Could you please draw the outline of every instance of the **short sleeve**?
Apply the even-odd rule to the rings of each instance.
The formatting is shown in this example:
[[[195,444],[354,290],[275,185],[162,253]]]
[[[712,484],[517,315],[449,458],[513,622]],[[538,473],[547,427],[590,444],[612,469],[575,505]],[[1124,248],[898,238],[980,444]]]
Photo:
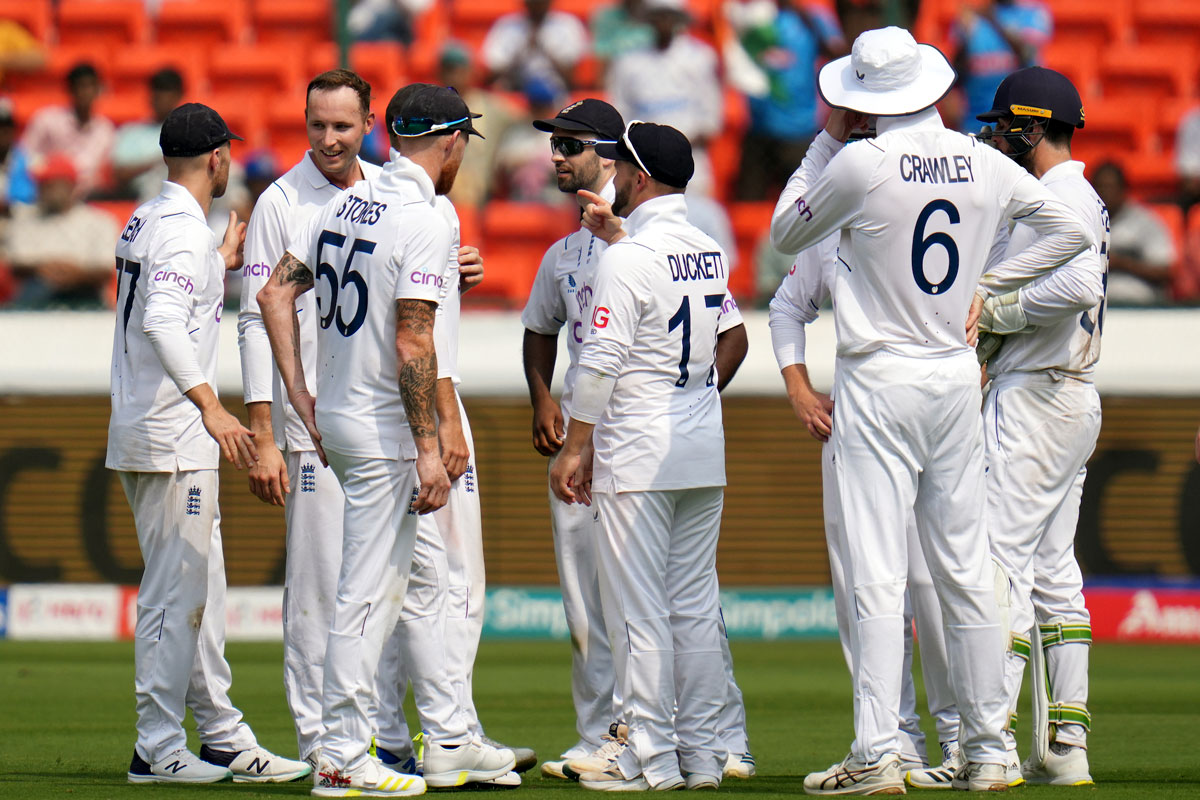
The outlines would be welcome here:
[[[416,214],[402,222],[402,229],[397,238],[391,262],[396,272],[394,299],[417,299],[438,303],[446,278],[448,255],[453,244],[453,230],[445,218],[431,207],[427,213]]]
[[[212,233],[207,229],[197,224],[183,224],[159,230],[159,243],[151,253],[149,260],[155,267],[146,274],[146,304],[145,317],[148,322],[162,311],[166,317],[186,321],[197,298],[205,289],[210,276],[208,268],[213,249]]]
[[[640,278],[646,266],[640,252],[643,248],[635,244],[619,242],[606,250],[596,268],[591,318],[588,323],[578,361],[580,369],[587,369],[603,376],[618,376],[634,341],[642,313],[643,298],[650,295],[649,287],[641,286]]]
[[[718,314],[718,325],[717,330],[719,334],[723,333],[744,323],[744,319],[734,298],[727,290]]]
[[[557,286],[555,272],[557,261],[557,254],[565,248],[568,240],[564,238],[550,247],[544,255],[534,280],[529,297],[521,316],[522,325],[532,332],[545,335],[556,335],[567,320],[567,311],[562,295]]]
[[[316,243],[327,217],[328,204],[324,209],[318,211],[311,216],[306,224],[298,228],[288,240],[287,252],[310,268],[316,271]],[[340,195],[329,204],[340,202]]]

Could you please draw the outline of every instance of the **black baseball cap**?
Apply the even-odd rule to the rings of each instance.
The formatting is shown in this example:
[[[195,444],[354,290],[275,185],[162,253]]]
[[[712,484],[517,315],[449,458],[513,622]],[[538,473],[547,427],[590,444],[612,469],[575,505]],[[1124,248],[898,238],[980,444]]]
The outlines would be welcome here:
[[[991,122],[1007,116],[1026,116],[1056,120],[1077,128],[1084,128],[1084,110],[1078,90],[1065,75],[1045,67],[1035,66],[1018,70],[1006,76],[997,89],[991,110],[977,116],[980,121]]]
[[[675,188],[685,188],[695,171],[691,145],[686,136],[673,127],[633,120],[614,144],[596,144],[595,151],[600,157],[633,163],[655,180]]]
[[[593,133],[606,140],[615,141],[620,138],[625,128],[624,121],[619,112],[610,104],[602,100],[591,98],[587,98],[567,105],[553,118],[532,121],[533,126],[540,131],[551,133],[558,129]]]
[[[232,132],[221,117],[214,109],[199,103],[185,103],[172,110],[163,122],[159,139],[160,147],[165,157],[191,157],[209,152],[227,141],[243,139]]]
[[[433,134],[449,133],[459,130],[484,138],[473,126],[472,120],[482,115],[471,112],[462,98],[454,88],[426,83],[415,83],[404,87],[396,92],[387,105],[385,119],[389,131],[398,136],[407,138]]]

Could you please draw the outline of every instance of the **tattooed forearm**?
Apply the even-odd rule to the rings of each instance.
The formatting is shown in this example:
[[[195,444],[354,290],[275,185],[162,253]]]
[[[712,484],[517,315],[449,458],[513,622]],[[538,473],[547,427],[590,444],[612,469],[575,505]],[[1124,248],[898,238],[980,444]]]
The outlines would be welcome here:
[[[293,283],[298,284],[306,288],[312,286],[314,282],[313,273],[307,266],[289,252],[285,252],[274,270],[274,275],[277,282],[281,284]]]
[[[398,300],[396,342],[398,361],[399,387],[413,436],[418,439],[436,437],[435,403],[437,374],[438,369],[432,334],[435,304],[420,300]]]

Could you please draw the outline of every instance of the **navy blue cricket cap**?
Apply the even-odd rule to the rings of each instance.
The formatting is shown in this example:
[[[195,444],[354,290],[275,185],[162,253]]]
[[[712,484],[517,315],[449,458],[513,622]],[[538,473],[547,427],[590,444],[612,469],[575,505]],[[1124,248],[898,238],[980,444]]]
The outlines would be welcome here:
[[[167,116],[160,131],[159,143],[164,157],[193,157],[209,152],[227,141],[243,139],[232,132],[222,118],[214,109],[199,103],[185,103],[172,110]]]
[[[1084,110],[1080,96],[1075,86],[1065,75],[1045,67],[1035,66],[1018,70],[1005,77],[997,89],[991,110],[977,116],[980,121],[990,122],[1009,116],[1027,116],[1046,119],[1053,119],[1078,128],[1084,128]]]
[[[397,136],[404,138],[411,138],[433,134],[448,134],[458,130],[484,138],[473,126],[472,120],[481,117],[481,114],[471,112],[463,99],[454,88],[426,83],[414,83],[402,88],[395,93],[388,104],[385,113],[385,120],[389,130]]]
[[[695,168],[690,142],[685,135],[673,127],[633,120],[614,144],[596,144],[595,151],[600,157],[634,163],[654,180],[675,188],[685,188],[694,174]]]
[[[533,121],[532,126],[543,132],[553,133],[557,130],[565,130],[592,133],[605,140],[614,141],[619,139],[625,128],[625,123],[619,112],[611,105],[605,101],[593,98],[586,98],[565,106],[553,119],[542,119]]]

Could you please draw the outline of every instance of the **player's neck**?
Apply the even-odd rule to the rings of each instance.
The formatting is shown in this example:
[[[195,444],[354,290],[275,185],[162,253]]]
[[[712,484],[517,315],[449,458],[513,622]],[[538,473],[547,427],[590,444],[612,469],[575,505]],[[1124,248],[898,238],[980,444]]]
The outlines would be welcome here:
[[[312,159],[313,163],[321,174],[327,180],[338,189],[344,189],[348,188],[355,183],[365,178],[359,161],[356,156],[346,170],[340,173],[330,173],[320,168],[315,159]]]
[[[181,186],[187,190],[198,203],[206,217],[209,213],[213,199],[213,186],[205,174],[192,173],[185,175],[168,176],[168,180]]]
[[[1029,170],[1034,177],[1040,180],[1045,174],[1055,167],[1072,159],[1070,150],[1058,147],[1041,146],[1033,154],[1033,158]]]

